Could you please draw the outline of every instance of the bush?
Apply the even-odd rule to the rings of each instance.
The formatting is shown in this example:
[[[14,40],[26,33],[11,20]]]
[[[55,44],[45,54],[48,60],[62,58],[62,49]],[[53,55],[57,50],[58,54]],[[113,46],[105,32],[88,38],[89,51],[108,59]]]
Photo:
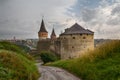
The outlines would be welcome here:
[[[45,63],[49,62],[53,62],[59,59],[58,58],[54,53],[53,53],[44,51],[40,53],[40,56],[43,62]]]

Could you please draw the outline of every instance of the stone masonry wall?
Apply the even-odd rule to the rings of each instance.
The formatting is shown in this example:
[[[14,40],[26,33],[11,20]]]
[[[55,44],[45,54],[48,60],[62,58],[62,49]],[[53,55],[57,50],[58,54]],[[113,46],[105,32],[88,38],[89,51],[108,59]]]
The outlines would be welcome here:
[[[78,57],[83,53],[86,51],[93,50],[94,48],[94,37],[93,39],[94,36],[93,35],[85,34],[80,34],[82,35],[79,34],[77,35],[64,35],[60,36],[61,42],[61,57],[62,59],[66,59]]]
[[[38,52],[46,51],[50,51],[51,41],[49,40],[39,40],[37,44],[37,48]]]

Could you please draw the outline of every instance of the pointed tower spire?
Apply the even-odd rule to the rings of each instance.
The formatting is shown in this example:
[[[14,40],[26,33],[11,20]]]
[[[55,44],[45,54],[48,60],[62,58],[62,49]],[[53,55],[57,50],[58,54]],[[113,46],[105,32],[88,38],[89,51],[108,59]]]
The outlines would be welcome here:
[[[54,29],[54,27],[51,34],[51,38],[52,40],[56,39],[56,35]]]
[[[44,20],[42,18],[42,20],[39,32],[38,33],[39,39],[41,40],[42,39],[46,39],[48,37],[48,33],[45,27]]]
[[[45,25],[43,20],[42,18],[41,26],[39,32],[47,32],[48,33],[45,27]]]

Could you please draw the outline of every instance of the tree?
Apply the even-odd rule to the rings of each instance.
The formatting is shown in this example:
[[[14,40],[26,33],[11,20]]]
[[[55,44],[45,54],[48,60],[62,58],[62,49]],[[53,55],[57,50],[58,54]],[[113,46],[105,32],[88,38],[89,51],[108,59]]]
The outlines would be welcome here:
[[[44,51],[40,53],[40,56],[43,62],[45,63],[49,62],[53,62],[59,59],[58,58],[54,53],[53,53],[45,51]]]

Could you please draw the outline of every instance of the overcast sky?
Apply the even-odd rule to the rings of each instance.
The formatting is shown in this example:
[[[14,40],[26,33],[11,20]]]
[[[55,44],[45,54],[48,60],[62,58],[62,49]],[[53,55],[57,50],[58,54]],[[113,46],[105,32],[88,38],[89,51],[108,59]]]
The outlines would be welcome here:
[[[62,32],[64,32],[64,29],[70,27],[76,22],[78,23],[85,28],[87,28],[95,32],[95,38],[106,38],[104,39],[111,38],[115,38],[113,39],[119,38],[120,40],[120,0],[0,0],[0,39],[11,39],[15,36],[20,39],[29,38],[38,38],[38,32],[40,27],[41,19],[42,21],[42,16],[44,16],[44,20],[46,28],[48,31],[50,36],[52,29],[54,24],[55,31],[57,35],[57,36]]]

